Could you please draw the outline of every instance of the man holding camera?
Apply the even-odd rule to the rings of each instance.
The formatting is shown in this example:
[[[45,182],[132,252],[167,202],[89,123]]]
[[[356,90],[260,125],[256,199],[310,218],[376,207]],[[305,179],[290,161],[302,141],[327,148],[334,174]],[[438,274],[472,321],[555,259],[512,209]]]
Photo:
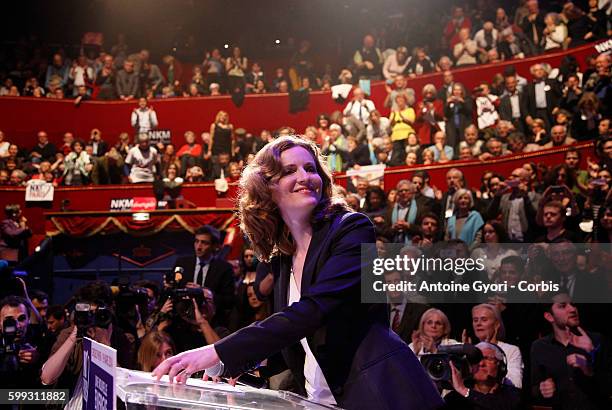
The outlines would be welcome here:
[[[220,242],[219,232],[211,226],[206,225],[196,229],[194,240],[194,256],[190,256],[178,258],[175,264],[174,273],[179,268],[183,269],[180,278],[175,277],[179,287],[211,289],[217,312],[214,325],[226,325],[229,312],[233,306],[234,298],[233,268],[230,264],[216,255]]]
[[[0,259],[5,259],[12,262],[16,262],[23,259],[27,254],[27,239],[33,235],[27,223],[27,219],[23,216],[19,204],[8,204],[5,208],[6,219],[0,222]]]
[[[134,368],[137,347],[134,338],[127,335],[113,323],[114,315],[112,307],[113,301],[111,289],[105,282],[96,281],[79,289],[75,296],[76,302],[72,317],[72,326],[64,329],[60,332],[54,345],[51,350],[51,355],[42,367],[41,380],[43,385],[52,385],[56,388],[66,388],[71,390],[71,397],[80,396],[82,387],[80,383],[80,377],[83,361],[82,338],[86,336],[98,342],[116,348],[118,365],[125,368]]]
[[[452,386],[454,390],[445,396],[446,408],[457,409],[484,409],[507,410],[523,408],[521,404],[520,390],[513,386],[502,383],[505,377],[507,364],[503,351],[497,346],[487,342],[480,342],[476,346],[482,353],[482,358],[479,363],[471,366],[471,376],[464,381],[464,375],[450,362],[452,377]],[[466,386],[466,382],[471,385],[470,389]]]
[[[35,326],[30,324],[28,308],[29,304],[22,298],[17,296],[8,296],[0,302],[0,332],[2,336],[0,347],[0,382],[3,388],[11,387],[30,388],[35,388],[40,386],[38,382],[38,365],[42,358],[40,352],[42,339],[41,334]]]

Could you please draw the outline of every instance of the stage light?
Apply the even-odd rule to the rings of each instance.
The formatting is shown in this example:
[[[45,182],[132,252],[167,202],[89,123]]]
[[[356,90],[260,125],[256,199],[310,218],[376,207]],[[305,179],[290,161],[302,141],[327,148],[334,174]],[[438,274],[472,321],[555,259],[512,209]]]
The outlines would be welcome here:
[[[133,214],[132,215],[133,220],[139,222],[144,221],[148,221],[150,218],[150,214],[146,212],[137,212]]]
[[[224,46],[224,49],[228,49],[229,48],[229,44],[225,43],[227,44],[224,44],[223,48]]]
[[[281,43],[280,39],[276,39],[275,42],[276,45],[279,45]]]
[[[35,248],[35,252],[40,252],[41,248],[40,246],[36,246]]]

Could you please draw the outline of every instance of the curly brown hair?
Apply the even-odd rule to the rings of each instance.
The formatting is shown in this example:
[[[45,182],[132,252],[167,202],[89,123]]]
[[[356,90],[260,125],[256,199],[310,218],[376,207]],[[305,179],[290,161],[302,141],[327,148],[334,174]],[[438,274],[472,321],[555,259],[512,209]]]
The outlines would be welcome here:
[[[330,218],[337,213],[349,210],[345,200],[334,191],[333,186],[332,175],[319,149],[314,143],[295,135],[281,137],[270,142],[259,151],[253,160],[244,170],[239,183],[238,202],[238,214],[241,229],[248,237],[260,260],[269,261],[272,256],[280,253],[290,255],[295,252],[295,245],[288,229],[282,218],[277,204],[273,202],[272,197],[271,186],[277,184],[282,174],[281,154],[286,150],[296,147],[302,147],[310,153],[314,160],[318,175],[322,178],[321,198],[312,213],[311,222],[316,223]]]

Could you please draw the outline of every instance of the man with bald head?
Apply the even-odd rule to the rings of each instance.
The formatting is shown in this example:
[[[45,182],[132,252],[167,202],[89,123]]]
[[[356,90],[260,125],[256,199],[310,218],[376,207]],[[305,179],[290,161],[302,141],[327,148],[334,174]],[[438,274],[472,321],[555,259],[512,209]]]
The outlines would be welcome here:
[[[506,181],[499,183],[500,188],[496,192],[486,212],[486,219],[496,219],[501,212],[502,222],[508,233],[509,238],[513,242],[527,242],[535,237],[534,230],[529,228],[536,226],[536,216],[541,194],[535,192],[531,185],[531,180],[528,171],[521,167],[514,169]]]
[[[370,122],[370,113],[376,109],[374,102],[370,100],[365,98],[365,93],[361,88],[357,87],[353,89],[353,96],[352,100],[348,103],[343,112],[343,114],[347,117],[353,116],[362,123],[367,126]]]
[[[567,136],[567,128],[563,125],[556,125],[552,127],[550,135],[551,135],[551,139],[548,143],[543,145],[543,149],[545,149],[567,145],[571,145],[577,142],[575,139]]]

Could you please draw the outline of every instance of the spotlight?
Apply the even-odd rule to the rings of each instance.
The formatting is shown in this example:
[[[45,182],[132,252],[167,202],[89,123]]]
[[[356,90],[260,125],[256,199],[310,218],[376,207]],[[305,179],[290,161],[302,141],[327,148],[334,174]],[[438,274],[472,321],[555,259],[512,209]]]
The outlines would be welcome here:
[[[224,49],[228,49],[229,48],[229,44],[225,43],[227,44],[224,44],[223,48],[224,46]]]
[[[281,43],[280,39],[276,39],[275,42],[276,45],[279,45]]]

